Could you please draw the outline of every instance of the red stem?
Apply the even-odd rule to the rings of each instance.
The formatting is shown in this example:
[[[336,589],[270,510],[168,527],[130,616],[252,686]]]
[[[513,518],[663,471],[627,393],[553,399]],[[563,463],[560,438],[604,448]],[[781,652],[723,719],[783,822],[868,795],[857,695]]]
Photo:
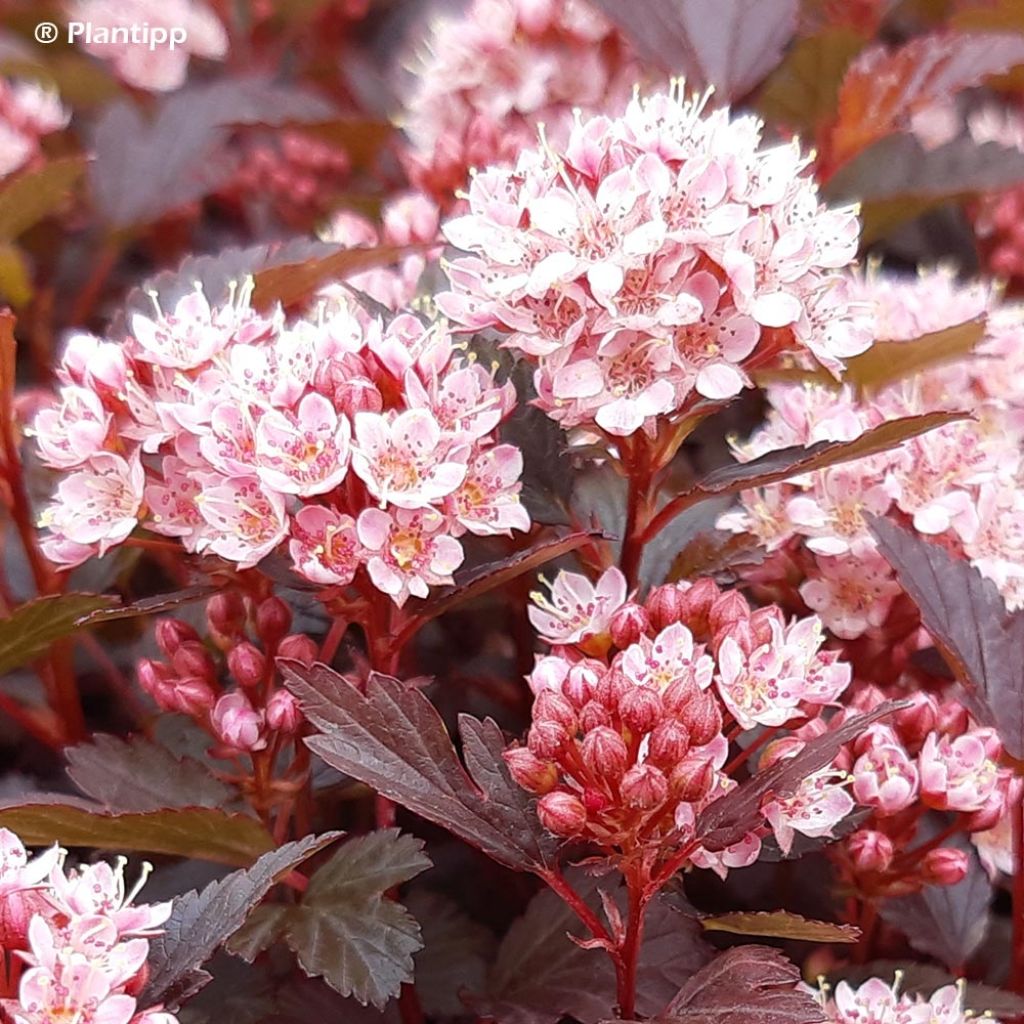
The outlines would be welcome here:
[[[632,879],[627,881],[629,909],[627,923],[620,954],[621,964],[617,973],[617,990],[618,1012],[621,1019],[630,1020],[635,1019],[635,1013],[638,961],[642,943],[644,923],[647,902],[641,887]]]
[[[1011,810],[1012,818],[1014,862],[1015,867],[1013,879],[1012,906],[1013,929],[1012,944],[1012,964],[1010,986],[1015,993],[1024,994],[1024,787],[1021,787],[1021,793]]]
[[[633,447],[626,457],[628,468],[628,486],[626,518],[620,561],[620,566],[630,590],[636,586],[645,543],[645,516],[649,503],[651,475],[646,447],[642,443]]]

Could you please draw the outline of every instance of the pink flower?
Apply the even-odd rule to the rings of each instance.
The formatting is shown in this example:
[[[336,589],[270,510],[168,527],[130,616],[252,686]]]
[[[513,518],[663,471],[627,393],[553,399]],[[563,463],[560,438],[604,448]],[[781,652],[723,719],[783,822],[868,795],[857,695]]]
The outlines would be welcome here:
[[[466,476],[465,451],[451,451],[434,416],[426,409],[414,409],[400,413],[392,419],[375,413],[359,413],[355,420],[356,443],[352,455],[353,470],[363,480],[373,497],[403,509],[422,509],[450,494],[462,483]]]
[[[805,603],[820,616],[825,626],[838,637],[845,639],[855,639],[871,628],[881,626],[887,617],[893,600],[902,591],[889,566],[881,556],[874,553],[865,553],[862,557],[840,556],[829,558],[818,556],[814,561],[820,572],[800,585],[799,592]]]
[[[902,748],[894,743],[883,742],[872,747],[859,757],[852,770],[853,779],[852,792],[858,803],[878,808],[880,812],[887,815],[894,814],[910,805],[917,796],[919,789],[919,774],[917,768]]]
[[[360,547],[353,517],[314,504],[302,508],[293,519],[292,538],[289,542],[289,552],[296,571],[314,583],[327,586],[348,584],[353,578],[360,563]]]
[[[202,483],[193,472],[194,467],[184,460],[168,454],[162,461],[162,481],[153,480],[146,486],[145,501],[150,510],[146,525],[155,532],[167,536],[180,537],[187,550],[195,550],[205,525],[197,500],[202,491]]]
[[[456,491],[446,499],[446,508],[449,514],[460,526],[477,535],[511,534],[512,530],[529,531],[531,518],[520,502],[519,493],[523,461],[521,452],[512,445],[498,445],[475,456],[469,465],[467,475]]]
[[[348,468],[350,429],[348,418],[338,415],[329,400],[314,392],[302,398],[295,413],[269,410],[260,418],[256,432],[257,473],[266,485],[283,493],[309,496],[329,492],[343,480]]]
[[[464,555],[461,545],[447,533],[445,518],[432,509],[408,510],[400,507],[392,514],[371,508],[362,512],[356,522],[357,537],[367,553],[366,567],[372,581],[379,590],[391,596],[400,608],[410,596],[423,598],[428,595],[429,587],[452,584],[452,574],[462,563]]]
[[[833,828],[855,809],[855,803],[845,788],[844,773],[826,768],[804,779],[792,796],[770,801],[761,810],[769,823],[784,854],[790,852],[795,833],[814,838],[832,835]]]
[[[42,880],[47,877],[60,856],[60,849],[55,844],[30,861],[23,844],[15,833],[5,828],[0,828],[0,899],[6,899],[11,893],[38,887]]]
[[[855,989],[845,982],[841,982],[835,987],[833,999],[824,1006],[833,1024],[931,1024],[930,1008],[925,1004],[916,1005],[906,998],[898,995],[898,984],[889,985],[877,978],[873,978]]]
[[[239,477],[224,480],[203,491],[194,499],[208,527],[199,539],[198,550],[208,550],[238,564],[240,568],[252,567],[273,550],[287,536],[288,522],[282,497],[274,491],[266,490],[256,478]]]
[[[172,908],[170,902],[155,904],[133,904],[149,873],[144,870],[134,886],[129,889],[124,876],[125,862],[121,859],[114,868],[105,862],[80,866],[65,872],[62,867],[54,867],[49,874],[53,902],[64,913],[72,917],[102,916],[112,922],[119,936],[144,936],[156,934],[169,916]]]
[[[73,468],[81,465],[91,457],[102,451],[112,418],[94,391],[81,387],[68,387],[62,390],[62,401],[57,408],[44,409],[37,415],[33,426],[44,461],[56,468]]]
[[[616,567],[604,570],[596,585],[580,574],[561,571],[550,588],[550,600],[538,591],[530,593],[533,604],[528,610],[530,621],[541,636],[550,643],[565,644],[577,643],[589,637],[606,633],[614,612],[626,601],[628,588],[625,578]]]
[[[990,756],[980,735],[968,733],[952,739],[932,733],[926,739],[918,758],[922,799],[928,804],[941,810],[974,811],[982,808],[997,786],[1000,774],[996,763]]]
[[[661,630],[653,640],[643,637],[640,642],[629,646],[617,659],[615,665],[630,682],[638,686],[646,686],[663,693],[672,684],[681,680],[690,681],[703,690],[711,686],[714,664],[711,658],[695,648],[692,634],[682,623],[674,623]]]
[[[265,749],[267,742],[263,734],[264,726],[264,713],[255,709],[244,692],[237,690],[220,696],[211,713],[211,723],[222,742],[229,747],[239,751],[253,751]]]
[[[23,974],[19,986],[17,1003],[10,1008],[15,1024],[52,1024],[56,1021],[81,1021],[90,1024],[128,1024],[135,1012],[136,1000],[127,994],[116,993],[103,971],[87,963],[78,962],[60,965],[52,972],[44,968],[32,968]]]

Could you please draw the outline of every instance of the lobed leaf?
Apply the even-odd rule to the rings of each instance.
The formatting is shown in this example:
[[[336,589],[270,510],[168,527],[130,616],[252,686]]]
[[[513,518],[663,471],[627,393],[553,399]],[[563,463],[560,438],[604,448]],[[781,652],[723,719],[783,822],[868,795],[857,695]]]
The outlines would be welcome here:
[[[965,691],[965,703],[975,718],[997,729],[1008,752],[1017,759],[1024,759],[1024,613],[1009,614],[995,584],[986,578],[966,560],[952,556],[946,550],[889,521],[875,517],[869,523],[881,552],[892,566],[902,587],[917,605],[924,625]]]
[[[143,1004],[163,1002],[173,1009],[180,1000],[184,986],[196,990],[190,979],[226,939],[243,924],[248,914],[263,898],[273,885],[304,861],[340,837],[340,832],[330,832],[319,836],[312,835],[264,853],[251,867],[237,871],[206,886],[201,892],[193,890],[174,900],[172,912],[162,932],[150,940],[149,977],[142,999]],[[199,977],[194,984],[205,983]]]
[[[707,931],[718,931],[734,934],[814,942],[856,943],[860,935],[860,930],[851,925],[806,919],[800,915],[782,910],[772,911],[758,911],[736,912],[700,918],[700,925]]]
[[[105,595],[77,593],[41,597],[20,605],[7,617],[0,619],[0,676],[20,667],[44,654],[52,643],[70,635],[80,628],[85,617],[99,610],[108,608],[116,603],[116,598]]]
[[[376,673],[369,678],[365,695],[343,677],[320,664],[307,667],[288,659],[277,662],[288,687],[299,699],[308,719],[320,732],[306,739],[307,745],[329,765],[367,785],[383,795],[476,846],[493,859],[518,870],[538,870],[554,862],[557,843],[539,824],[529,796],[511,779],[499,755],[505,744],[499,728],[489,720],[482,723],[465,715],[460,722],[469,772],[460,762],[440,715],[423,692]]]
[[[142,737],[125,740],[109,735],[95,734],[91,741],[65,749],[69,776],[82,792],[112,812],[149,812],[171,807],[222,807],[238,799],[235,790],[212,775],[206,767],[192,758],[179,758],[162,745]]]
[[[189,857],[231,865],[246,865],[273,848],[272,838],[260,822],[249,816],[209,807],[176,807],[144,812],[112,813],[86,801],[61,796],[33,795],[29,802],[0,804],[0,825],[17,833],[26,845],[46,845],[57,843],[67,846]]]
[[[820,1024],[827,1020],[820,1006],[811,994],[796,987],[801,980],[800,972],[778,950],[754,945],[744,945],[725,951],[691,978],[656,1021],[674,1024]]]
[[[909,705],[908,701],[888,701],[868,712],[849,719],[835,729],[807,742],[797,754],[754,775],[706,807],[697,818],[695,833],[702,847],[711,852],[719,851],[740,841],[751,831],[763,823],[761,808],[765,798],[791,795],[806,777],[830,765],[844,745],[858,736],[867,726]]]
[[[684,4],[671,0],[647,0],[642,4],[623,3],[619,0],[596,0],[596,4],[623,32],[646,61],[673,75],[683,74],[695,85],[711,86],[728,102],[741,98],[762,80],[779,62],[787,45],[796,32],[799,0],[688,0]]]

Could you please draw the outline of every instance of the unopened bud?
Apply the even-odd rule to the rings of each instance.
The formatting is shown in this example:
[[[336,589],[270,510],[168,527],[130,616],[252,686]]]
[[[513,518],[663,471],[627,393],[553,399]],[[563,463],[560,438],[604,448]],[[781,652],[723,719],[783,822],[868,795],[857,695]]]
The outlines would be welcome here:
[[[968,729],[969,721],[968,713],[965,707],[957,701],[946,701],[939,705],[936,720],[936,729],[941,733],[953,737],[959,736]]]
[[[629,751],[621,735],[610,727],[599,727],[586,734],[581,746],[581,754],[584,762],[590,771],[599,777],[613,780],[620,778],[625,771],[629,760]]]
[[[987,758],[998,763],[1002,756],[1003,752],[1003,746],[1000,738],[996,730],[989,727],[981,727],[971,730],[971,734],[982,743]]]
[[[644,606],[647,612],[651,626],[655,632],[659,632],[670,625],[681,621],[686,611],[686,605],[683,592],[679,587],[673,584],[669,584],[654,588],[649,595]]]
[[[197,676],[211,683],[216,682],[216,667],[210,654],[203,644],[198,641],[186,641],[181,644],[175,652],[172,659],[172,665],[176,673],[180,676]]]
[[[579,718],[581,731],[587,733],[600,727],[610,726],[612,720],[610,712],[603,704],[595,700],[591,700],[582,708]]]
[[[552,792],[558,780],[558,770],[553,762],[539,758],[532,751],[525,747],[513,747],[503,752],[503,758],[513,779],[524,789],[534,794],[541,795]]]
[[[691,678],[683,678],[675,681],[667,688],[662,696],[663,703],[666,713],[678,717],[687,706],[701,695],[701,689],[695,680]]]
[[[883,833],[875,830],[863,829],[856,832],[847,839],[847,848],[850,859],[855,868],[861,872],[885,872],[892,863],[894,853],[893,844],[889,837]]]
[[[262,736],[264,720],[262,714],[254,709],[247,697],[242,691],[235,691],[219,697],[211,715],[211,722],[219,738],[226,746],[243,751],[251,751],[261,749],[267,745]]]
[[[167,657],[172,657],[182,643],[189,641],[199,642],[199,637],[194,628],[184,621],[171,618],[158,620],[155,630],[156,643]]]
[[[274,692],[266,703],[265,712],[267,726],[272,730],[288,735],[294,734],[299,728],[303,720],[303,716],[297,699],[289,691],[281,689]]]
[[[679,720],[688,730],[692,745],[702,746],[712,741],[721,731],[723,722],[720,708],[716,699],[710,692],[700,691],[696,697],[687,704],[677,716]]]
[[[708,617],[712,606],[719,597],[722,591],[711,577],[705,577],[698,580],[691,586],[683,592],[683,612],[682,619],[695,635],[703,637],[710,633],[710,627]]]
[[[531,725],[527,738],[527,743],[530,750],[538,757],[544,759],[550,759],[556,757],[561,751],[568,737],[565,728],[553,721],[536,721]]]
[[[587,811],[583,803],[575,795],[562,791],[554,791],[543,796],[537,803],[537,813],[543,827],[557,836],[568,838],[579,835],[587,825]]]
[[[267,665],[266,656],[254,645],[247,641],[242,641],[234,646],[228,653],[227,660],[229,671],[239,685],[248,688],[255,687],[264,681]]]
[[[244,628],[247,615],[244,601],[238,593],[233,591],[226,591],[217,594],[210,598],[206,607],[206,616],[211,629],[225,636],[231,637],[239,634]]]
[[[610,623],[609,630],[613,643],[621,650],[625,649],[639,641],[641,637],[646,635],[651,625],[648,614],[644,607],[634,602],[628,602],[620,607],[613,615]]]
[[[171,692],[172,709],[195,718],[202,718],[213,706],[216,699],[216,695],[213,689],[206,680],[194,676],[179,679],[174,682]]]
[[[571,668],[561,684],[561,691],[563,695],[576,710],[582,709],[593,696],[595,680],[591,671],[577,665]]]
[[[709,793],[714,782],[715,774],[713,765],[708,759],[695,757],[682,760],[670,773],[670,781],[673,792],[677,794],[681,801],[689,803],[697,803]]]
[[[278,657],[295,660],[307,667],[318,660],[319,650],[318,645],[309,637],[303,634],[291,634],[284,637],[278,646],[277,653]]]
[[[646,763],[641,765],[635,765],[626,772],[620,784],[620,794],[625,804],[631,808],[647,810],[660,806],[667,799],[669,788],[667,779],[661,771],[652,765]]]
[[[750,607],[748,602],[738,590],[732,590],[724,593],[713,602],[708,614],[709,625],[712,633],[717,634],[727,633],[738,622],[750,619]]]
[[[955,885],[966,877],[969,867],[968,854],[964,851],[948,847],[941,847],[928,851],[921,863],[921,874],[927,881],[939,885]]]
[[[574,733],[577,728],[577,715],[571,703],[561,694],[551,690],[544,690],[536,698],[533,710],[533,718],[535,722],[544,721],[550,721],[558,723],[568,733]]]
[[[685,756],[690,747],[690,736],[685,726],[673,719],[668,719],[659,723],[650,734],[648,753],[648,760],[653,764],[663,769],[671,769]]]
[[[589,815],[597,815],[613,804],[612,800],[606,793],[599,789],[593,787],[589,787],[584,791],[583,802]]]
[[[621,696],[618,706],[619,717],[625,726],[632,732],[638,735],[649,733],[664,717],[664,710],[661,698],[654,689],[644,686],[633,686]]]
[[[921,745],[929,733],[936,729],[937,709],[935,701],[930,695],[920,692],[915,692],[909,696],[913,706],[898,711],[894,717],[894,722],[900,737],[908,748],[915,748]]]
[[[275,647],[288,632],[291,626],[292,614],[287,604],[280,597],[272,596],[260,602],[256,612],[256,629],[259,636],[264,642],[267,647]]]
[[[746,624],[751,645],[751,650],[771,643],[773,639],[772,623],[777,622],[779,617],[776,607],[770,606],[753,610]],[[742,627],[743,623],[737,623],[737,627]]]

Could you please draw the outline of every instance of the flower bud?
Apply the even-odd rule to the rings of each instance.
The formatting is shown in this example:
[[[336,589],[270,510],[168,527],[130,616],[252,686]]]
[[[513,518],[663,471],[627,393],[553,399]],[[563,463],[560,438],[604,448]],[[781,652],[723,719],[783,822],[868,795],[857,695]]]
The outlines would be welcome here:
[[[639,641],[641,637],[647,634],[651,624],[648,614],[644,607],[634,602],[628,602],[620,607],[612,617],[609,628],[609,632],[615,646],[622,650]]]
[[[613,670],[605,673],[598,681],[594,691],[595,698],[610,709],[615,708],[624,694],[636,685],[627,679],[621,672]]]
[[[586,827],[587,819],[587,811],[584,805],[575,795],[562,791],[554,791],[542,796],[537,805],[537,813],[543,827],[557,836],[568,838],[579,835]]]
[[[939,705],[936,718],[936,730],[944,735],[957,736],[965,732],[969,725],[969,717],[966,708],[958,701],[946,701]]]
[[[247,618],[245,603],[242,597],[236,591],[226,591],[217,594],[210,598],[206,607],[206,615],[209,626],[213,631],[228,637],[235,636],[242,632]]]
[[[709,626],[712,634],[721,634],[728,633],[736,623],[750,619],[750,607],[748,602],[738,590],[731,590],[724,593],[714,601],[708,613]]]
[[[587,733],[600,727],[610,726],[612,720],[610,712],[603,704],[595,700],[591,700],[581,710],[579,718],[581,732]]]
[[[584,762],[588,769],[600,778],[619,779],[625,771],[629,760],[629,751],[621,735],[612,728],[601,726],[587,733],[581,745],[581,754]]]
[[[624,725],[632,732],[638,735],[649,733],[664,717],[664,708],[659,694],[651,687],[634,685],[621,696],[618,705],[619,716]]]
[[[593,672],[581,665],[574,665],[569,670],[561,684],[561,693],[576,710],[582,709],[593,696],[595,680]]]
[[[987,758],[998,763],[1003,755],[1003,746],[997,730],[987,727],[980,727],[972,730],[971,734],[982,743]]]
[[[948,847],[941,847],[929,851],[922,860],[920,868],[921,875],[929,882],[939,885],[955,885],[966,877],[969,867],[968,854],[964,851]]]
[[[1007,811],[1007,794],[1001,786],[995,790],[988,798],[982,807],[964,816],[962,822],[965,830],[972,833],[986,831],[996,827],[1002,820]]]
[[[262,749],[266,746],[266,741],[262,736],[264,721],[262,713],[256,711],[242,691],[235,691],[219,697],[211,715],[211,721],[218,737],[226,746],[242,751],[252,751]]]
[[[678,715],[678,719],[688,730],[692,745],[702,746],[712,741],[721,731],[723,722],[720,708],[716,699],[710,692],[699,691],[696,697],[687,704]]]
[[[181,644],[175,652],[172,661],[173,670],[180,676],[197,676],[213,684],[216,680],[216,667],[210,654],[203,644],[198,641],[186,641]]]
[[[690,757],[678,763],[671,773],[670,781],[673,792],[684,802],[695,803],[703,799],[710,791],[715,779],[715,771],[712,763],[704,757]]]
[[[683,608],[682,619],[695,635],[706,636],[710,631],[708,616],[713,603],[717,600],[721,593],[720,589],[713,579],[704,576],[683,592]]]
[[[554,763],[537,757],[532,751],[525,747],[513,747],[503,752],[503,758],[513,779],[524,789],[535,794],[542,795],[552,791],[558,780],[558,770]]]
[[[303,634],[291,634],[284,637],[278,646],[277,653],[278,657],[295,660],[307,667],[318,660],[319,652],[318,645],[309,637]]]
[[[544,721],[549,721],[557,723],[568,733],[575,733],[577,726],[577,715],[569,701],[559,693],[552,690],[543,690],[536,698],[533,710],[533,718],[535,722]]]
[[[881,832],[863,828],[851,835],[847,841],[847,850],[851,861],[856,869],[861,872],[885,872],[891,864],[894,854],[894,847],[888,836]]]
[[[264,681],[267,667],[267,660],[263,653],[249,641],[241,641],[228,652],[227,660],[229,671],[239,685],[248,688],[256,686]]]
[[[773,637],[771,624],[779,621],[779,614],[776,607],[771,606],[753,610],[746,624],[747,633],[751,645],[750,650],[772,643]],[[737,623],[737,626],[742,626],[742,623]]]
[[[172,685],[176,680],[174,673],[166,664],[149,659],[140,659],[137,668],[137,676],[140,687],[148,694],[164,709],[169,709],[168,701]]]
[[[531,725],[527,738],[527,744],[530,751],[540,758],[545,759],[555,758],[561,751],[565,744],[568,737],[565,728],[553,721],[536,721]]]
[[[182,643],[188,641],[198,642],[200,638],[194,628],[184,621],[171,618],[166,618],[158,621],[155,628],[155,639],[162,652],[168,657],[172,657]]]
[[[662,696],[663,705],[667,714],[678,717],[689,704],[700,697],[702,691],[694,678],[684,677],[675,681],[667,688]]]
[[[685,726],[673,719],[666,719],[658,724],[649,736],[648,760],[657,767],[664,769],[671,769],[685,756],[690,747],[690,736]]]
[[[297,699],[289,691],[281,689],[274,692],[266,703],[265,712],[267,726],[272,730],[288,735],[294,734],[302,724],[303,716]]]
[[[626,772],[620,783],[620,795],[627,806],[635,809],[650,810],[663,804],[667,798],[669,789],[666,777],[660,770],[647,763],[640,765],[635,765]]]
[[[259,636],[267,647],[274,647],[288,632],[291,626],[292,614],[287,604],[280,597],[272,596],[260,602],[256,612],[256,629]]]
[[[657,632],[674,623],[681,621],[686,609],[683,590],[672,583],[654,588],[649,595],[644,606],[647,612],[651,627]]]
[[[215,692],[206,680],[194,676],[176,679],[171,689],[170,696],[171,705],[169,709],[197,718],[203,717],[214,705],[216,698]]]
[[[893,720],[900,737],[908,748],[917,748],[923,743],[928,734],[935,729],[937,718],[937,707],[933,698],[926,693],[916,692],[909,696],[913,706],[898,711]]]
[[[589,787],[584,791],[583,802],[589,815],[595,815],[600,813],[611,805],[612,801],[608,795],[601,790],[594,787]]]

